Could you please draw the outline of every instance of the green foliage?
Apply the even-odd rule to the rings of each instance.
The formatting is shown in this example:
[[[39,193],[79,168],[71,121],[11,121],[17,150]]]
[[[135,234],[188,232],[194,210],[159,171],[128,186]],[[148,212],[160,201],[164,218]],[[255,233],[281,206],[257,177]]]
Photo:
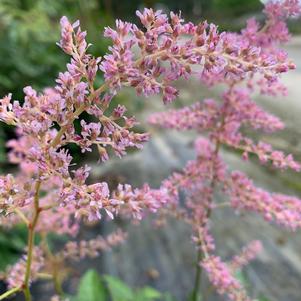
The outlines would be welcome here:
[[[153,301],[157,300],[168,301],[175,301],[170,294],[163,294],[156,290],[148,286],[136,289],[130,287],[118,278],[110,275],[99,276],[97,272],[93,270],[88,270],[83,276],[80,281],[77,296],[73,297],[72,301],[139,301]]]
[[[134,300],[134,293],[132,289],[119,279],[115,277],[107,275],[103,277],[108,287],[112,301],[130,301]]]
[[[100,33],[105,22],[108,26],[111,22],[111,17],[106,17],[102,14],[97,0],[0,0],[0,63],[1,67],[0,74],[0,96],[12,92],[15,98],[22,99],[22,88],[27,85],[31,85],[34,83],[36,89],[40,90],[48,86],[53,86],[55,77],[65,64],[67,59],[58,48],[56,43],[59,39],[59,20],[62,15],[66,15],[72,20],[80,19],[84,28],[88,29],[89,35],[88,40],[99,41],[91,50],[101,55],[107,45],[101,38]]]
[[[26,227],[24,226],[18,226],[11,230],[5,230],[1,228],[0,229],[0,270],[1,271],[5,269],[7,265],[14,263],[19,257],[20,257],[21,251],[22,253],[26,245]]]
[[[229,15],[234,16],[239,16],[244,14],[248,14],[252,12],[258,11],[262,8],[262,4],[260,1],[256,0],[213,0],[212,10],[216,12],[218,14],[222,14],[225,16]]]
[[[106,301],[108,296],[108,293],[103,281],[102,280],[98,274],[93,270],[88,270],[81,279],[79,286],[78,293],[78,294],[75,300],[78,301]]]
[[[150,287],[144,287],[136,292],[135,297],[135,301],[141,301],[156,300],[160,298],[161,297],[161,293],[160,293],[156,290]]]
[[[0,61],[1,67],[0,76],[1,86],[0,91],[1,95],[11,92],[19,98],[21,95],[22,87],[34,82],[37,88],[41,88],[50,84],[50,78],[56,74],[59,67],[64,61],[63,55],[59,57],[55,52],[60,52],[55,45],[55,42],[59,36],[58,24],[57,20],[62,9],[66,1],[57,1],[37,0],[39,1],[2,0],[0,3],[0,24],[1,28],[0,39]]]

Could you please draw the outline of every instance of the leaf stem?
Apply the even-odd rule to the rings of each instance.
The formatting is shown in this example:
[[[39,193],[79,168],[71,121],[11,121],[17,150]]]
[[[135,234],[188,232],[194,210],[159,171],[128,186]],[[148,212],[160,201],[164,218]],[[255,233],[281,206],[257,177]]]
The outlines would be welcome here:
[[[20,287],[15,287],[17,288],[13,288],[7,291],[1,295],[0,296],[0,300],[3,300],[8,297],[19,291],[20,291]]]
[[[197,258],[196,269],[195,279],[193,291],[191,297],[191,301],[199,301],[200,297],[199,290],[200,292],[200,287],[202,271],[202,267],[200,265],[200,261],[201,261],[203,256],[201,248],[199,247],[197,254]]]
[[[29,225],[29,221],[22,211],[18,208],[15,208],[14,211],[22,220],[27,226]]]

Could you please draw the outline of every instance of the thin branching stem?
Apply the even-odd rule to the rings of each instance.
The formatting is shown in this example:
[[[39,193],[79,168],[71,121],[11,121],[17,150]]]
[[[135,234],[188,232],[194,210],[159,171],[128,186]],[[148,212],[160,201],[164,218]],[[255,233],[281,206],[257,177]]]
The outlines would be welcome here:
[[[34,244],[35,232],[35,228],[37,224],[40,212],[39,205],[39,196],[41,184],[41,181],[39,177],[38,179],[35,186],[34,205],[34,213],[32,221],[28,224],[28,236],[27,253],[27,257],[26,268],[24,284],[23,285],[23,289],[26,301],[30,301],[32,300],[30,291],[29,286],[30,282],[31,270],[33,252]]]
[[[20,287],[15,287],[17,288],[13,288],[7,291],[1,295],[0,296],[0,300],[3,300],[7,298],[12,295],[21,290]]]

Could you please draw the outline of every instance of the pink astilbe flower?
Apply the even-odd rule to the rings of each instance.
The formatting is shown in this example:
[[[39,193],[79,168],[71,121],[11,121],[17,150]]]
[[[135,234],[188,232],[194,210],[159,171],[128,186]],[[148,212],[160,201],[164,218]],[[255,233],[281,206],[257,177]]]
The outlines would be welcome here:
[[[155,113],[150,116],[148,120],[151,124],[159,125],[164,128],[175,129],[180,131],[185,130],[193,129],[204,130],[208,130],[216,125],[216,121],[219,116],[219,109],[218,105],[215,101],[210,99],[207,99],[202,102],[195,103],[189,107],[185,107],[181,109],[175,110],[170,110],[166,112],[159,113]]]
[[[255,130],[261,129],[267,132],[272,132],[282,130],[284,126],[283,122],[277,117],[265,111],[256,104],[251,98],[248,89],[237,88],[226,91],[223,96],[224,101],[221,110],[223,110],[224,121],[225,125],[233,123],[239,124],[239,126],[245,125],[249,125]]]
[[[6,211],[6,210],[10,211],[16,208],[22,207],[29,204],[32,200],[32,196],[29,191],[33,185],[33,181],[30,179],[26,179],[23,182],[21,176],[15,177],[9,173],[8,175],[0,177],[0,211]]]
[[[265,12],[267,20],[263,27],[254,20],[249,21],[246,29],[239,33],[219,32],[216,25],[203,22],[196,25],[173,13],[168,16],[160,11],[146,9],[136,14],[144,27],[140,29],[134,24],[117,20],[115,28],[105,27],[104,36],[111,39],[112,45],[102,59],[88,53],[87,33],[82,30],[78,21],[72,24],[65,16],[61,20],[61,38],[58,46],[71,57],[66,71],[59,73],[55,87],[37,93],[31,86],[24,87],[24,101],[15,101],[10,94],[0,100],[0,121],[16,127],[17,138],[8,142],[10,162],[20,166],[19,174],[0,177],[0,202],[1,224],[8,227],[24,222],[28,229],[28,246],[27,255],[8,271],[7,281],[12,288],[21,287],[27,299],[30,300],[29,279],[34,280],[43,265],[44,255],[52,277],[58,282],[56,266],[61,263],[58,254],[51,254],[46,237],[49,232],[76,236],[82,221],[98,221],[105,213],[111,218],[120,215],[136,220],[163,208],[172,214],[181,216],[192,228],[197,249],[205,254],[201,263],[218,292],[226,293],[231,300],[249,300],[241,285],[232,275],[231,264],[222,263],[220,258],[211,254],[215,248],[210,219],[211,212],[220,205],[214,201],[214,192],[218,189],[228,194],[231,207],[258,212],[268,220],[272,220],[293,230],[300,227],[300,202],[297,198],[276,194],[270,194],[256,187],[243,174],[229,173],[218,151],[224,144],[243,152],[243,156],[246,160],[249,153],[257,155],[262,163],[272,163],[275,168],[300,170],[300,166],[293,157],[272,149],[270,145],[249,139],[243,132],[244,126],[250,126],[254,129],[272,132],[282,129],[284,125],[278,118],[266,112],[253,101],[250,93],[259,86],[261,92],[274,95],[286,92],[280,81],[280,75],[296,67],[277,43],[288,40],[289,35],[284,19],[299,15],[301,9],[295,0],[286,0],[280,3],[272,1],[266,5]],[[173,174],[157,189],[152,189],[146,184],[138,189],[126,184],[119,184],[115,190],[111,190],[106,182],[91,182],[89,178],[89,167],[76,167],[68,150],[70,144],[76,144],[83,153],[98,150],[100,161],[106,161],[114,154],[120,157],[126,155],[129,148],[141,148],[149,138],[149,134],[136,132],[135,126],[139,123],[131,116],[127,116],[125,106],[111,102],[120,88],[127,86],[133,87],[139,95],[148,96],[161,93],[164,103],[171,103],[180,93],[173,83],[180,78],[188,79],[193,75],[209,87],[222,82],[228,87],[219,100],[206,100],[187,108],[157,114],[149,118],[151,122],[170,129],[192,129],[206,133],[206,138],[200,136],[195,143],[196,159],[189,161],[183,170]],[[124,240],[125,236],[122,232],[113,234],[105,239],[100,237],[92,241],[69,242],[60,254],[64,256],[79,259],[85,256],[96,256],[100,251],[107,250]],[[251,247],[233,261],[241,264],[250,259],[256,248]],[[41,233],[42,242],[34,248],[34,232]],[[96,76],[102,72],[104,77],[104,85],[96,86]],[[181,208],[179,200],[179,190],[186,196],[186,203]],[[85,111],[89,116],[89,121],[82,118]],[[44,254],[39,256],[39,249]]]
[[[248,297],[246,292],[242,285],[233,275],[233,273],[226,263],[221,261],[220,257],[214,256],[209,256],[202,262],[202,266],[206,271],[210,281],[215,288],[219,294],[226,294],[230,300],[237,301],[251,301],[252,299]]]
[[[133,189],[130,185],[126,184],[126,185],[119,184],[117,188],[112,195],[113,200],[118,204],[124,204],[120,209],[122,213],[126,215],[130,214],[137,219],[141,219],[143,215],[142,215],[144,208],[151,212],[155,212],[169,201],[168,191],[163,187],[160,189],[152,189],[146,184],[140,189]]]
[[[301,200],[296,197],[274,193],[270,193],[260,188],[255,187],[251,180],[246,177],[242,172],[234,172],[231,174],[232,182],[229,188],[229,193],[232,207],[239,209],[244,209],[262,214],[266,220],[275,222],[292,230],[295,230],[301,226]]]
[[[114,247],[121,244],[125,241],[127,237],[126,233],[120,229],[110,234],[106,237],[99,236],[93,239],[87,241],[83,240],[76,242],[71,241],[67,242],[62,251],[58,255],[63,257],[66,259],[78,261],[86,257],[93,258],[97,257],[100,253],[106,251],[110,250]]]
[[[111,219],[119,213],[140,220],[146,211],[155,212],[167,202],[167,190],[153,190],[147,184],[141,188],[133,188],[129,185],[119,186],[116,191],[110,191],[107,182],[87,184],[89,173],[89,167],[74,168],[73,159],[66,147],[70,144],[76,144],[83,152],[97,150],[102,161],[108,160],[112,149],[117,156],[124,156],[129,148],[140,148],[149,137],[148,133],[136,133],[133,128],[138,124],[134,117],[126,116],[126,108],[119,104],[112,106],[111,101],[116,93],[113,83],[108,81],[98,88],[94,87],[96,76],[100,69],[101,58],[96,58],[86,52],[90,45],[86,41],[86,32],[82,31],[78,22],[71,24],[65,16],[61,20],[62,33],[59,45],[71,58],[66,71],[59,73],[55,87],[45,89],[41,94],[29,86],[24,88],[24,102],[11,100],[13,96],[9,95],[0,100],[0,120],[8,124],[16,126],[17,137],[6,144],[10,149],[9,156],[10,162],[20,166],[20,174],[3,176],[0,180],[0,196],[1,226],[10,227],[22,223],[26,224],[29,233],[28,254],[12,270],[12,275],[16,274],[13,270],[20,270],[18,281],[7,280],[11,286],[21,286],[26,296],[30,295],[29,288],[29,273],[34,280],[35,268],[39,261],[33,256],[34,232],[39,232],[43,237],[49,233],[73,236],[77,234],[82,220],[95,221],[101,219],[103,210]],[[119,21],[117,25],[122,36],[128,35],[131,25]],[[75,128],[75,122],[83,112],[87,112],[93,121],[80,120],[80,130]],[[106,249],[118,241],[117,234],[108,238]],[[177,94],[172,87],[165,86],[165,94]],[[57,257],[47,255],[47,261]],[[51,273],[55,273],[55,268]]]
[[[137,12],[145,31],[138,29],[136,25],[120,21],[116,21],[116,29],[106,28],[105,35],[112,40],[113,45],[110,49],[111,54],[105,55],[103,60],[100,64],[100,69],[104,72],[106,81],[112,89],[118,89],[122,86],[134,86],[138,94],[150,95],[162,92],[164,102],[170,102],[176,98],[178,94],[177,89],[171,85],[173,81],[182,77],[187,79],[193,74],[192,65],[201,65],[201,70],[197,72],[206,82],[222,81],[226,78],[238,80],[247,77],[251,77],[255,72],[270,80],[277,74],[294,67],[285,57],[281,59],[271,54],[261,53],[261,49],[254,47],[231,34],[218,32],[214,24],[208,25],[206,21],[196,25],[189,23],[185,23],[181,16],[171,13],[169,18],[160,11],[155,12],[151,9],[146,9],[142,12]],[[138,54],[133,50],[135,46],[139,48]]]
[[[68,205],[63,207],[55,207],[51,209],[42,211],[40,221],[36,227],[36,231],[40,233],[55,233],[58,235],[63,235],[76,236],[79,230],[80,225],[74,218],[75,214],[75,210],[72,205]]]
[[[200,35],[194,41],[182,42],[190,56],[189,48],[197,45],[208,50],[213,49],[213,55],[205,55],[203,68],[199,71],[202,82],[209,86],[222,83],[226,86],[219,99],[202,101],[187,107],[152,114],[149,118],[150,123],[161,127],[180,131],[193,129],[208,138],[198,137],[195,144],[196,159],[189,161],[183,169],[174,173],[161,184],[169,193],[168,209],[163,208],[163,215],[169,214],[189,224],[193,232],[192,239],[196,246],[201,260],[196,276],[201,266],[206,270],[210,281],[220,294],[226,294],[230,300],[251,300],[242,285],[234,276],[236,270],[245,265],[261,250],[260,242],[254,242],[244,248],[241,254],[234,257],[231,262],[225,263],[218,257],[212,254],[215,249],[214,239],[211,233],[211,212],[217,209],[230,206],[237,211],[242,210],[259,213],[268,221],[277,223],[293,231],[301,227],[300,220],[301,200],[296,197],[268,192],[256,187],[245,175],[239,172],[230,172],[219,153],[223,145],[241,151],[243,159],[247,160],[251,154],[257,156],[260,162],[282,170],[289,169],[300,171],[301,165],[290,155],[278,150],[263,141],[255,141],[247,136],[244,128],[251,128],[256,131],[261,130],[267,133],[275,132],[284,129],[284,123],[277,117],[267,112],[252,99],[251,93],[259,88],[260,93],[272,95],[285,94],[287,90],[280,81],[279,73],[284,73],[295,67],[283,50],[279,48],[279,43],[287,41],[290,36],[285,22],[288,17],[295,17],[301,13],[301,4],[297,0],[269,1],[264,10],[267,18],[263,26],[254,19],[248,20],[246,28],[239,33],[225,33],[219,34],[214,26],[209,26],[207,37],[206,24],[201,24],[196,31]],[[221,192],[225,199],[222,203],[215,200],[215,191]],[[184,192],[185,203],[180,202],[180,191]],[[144,15],[144,24],[151,13],[147,11]],[[189,35],[193,27],[187,28]],[[219,57],[215,57],[214,53],[219,53]],[[152,27],[147,23],[147,29]],[[196,301],[196,290],[194,296]]]
[[[13,266],[9,266],[6,271],[6,280],[9,288],[20,287],[23,285],[26,268],[27,255],[23,255],[20,260],[16,262]],[[31,276],[30,280],[31,282],[37,279],[37,273],[43,268],[44,264],[44,256],[42,251],[39,247],[35,247],[33,250],[33,263],[31,267]]]
[[[262,244],[260,241],[253,241],[243,248],[240,254],[233,257],[230,263],[231,268],[232,270],[236,270],[240,269],[245,266],[252,260],[256,258],[256,257],[262,250],[263,249]]]
[[[262,245],[260,241],[253,241],[243,248],[240,254],[233,257],[231,261],[227,263],[222,261],[220,257],[213,255],[208,255],[208,251],[212,251],[208,246],[208,240],[209,242],[209,247],[212,239],[207,238],[202,245],[204,249],[205,259],[200,263],[207,273],[209,279],[212,284],[216,289],[219,294],[225,294],[230,300],[237,301],[241,301],[245,300],[249,301],[253,300],[247,295],[247,293],[240,282],[235,276],[236,271],[240,269],[251,261],[260,253],[262,249]]]
[[[244,137],[240,135],[233,135],[233,137],[224,139],[225,137],[220,140],[224,143],[236,149],[243,151],[243,158],[248,159],[249,154],[254,154],[259,158],[260,162],[264,164],[266,163],[270,163],[276,168],[285,169],[289,168],[296,171],[300,171],[300,163],[295,161],[295,160],[291,154],[287,155],[281,151],[274,150],[270,144],[260,141],[256,144],[252,139]]]
[[[104,93],[105,85],[95,91],[93,86],[100,60],[86,53],[88,45],[85,39],[86,33],[81,30],[78,22],[71,25],[65,16],[61,21],[62,31],[62,38],[59,44],[62,49],[71,56],[71,63],[67,65],[68,71],[59,74],[57,85],[54,89],[46,89],[44,93],[40,94],[30,87],[24,88],[25,98],[23,105],[19,101],[10,102],[11,95],[1,100],[1,120],[17,126],[18,138],[11,141],[7,144],[11,149],[9,156],[12,163],[20,164],[21,168],[30,168],[32,172],[29,177],[38,177],[44,181],[44,185],[60,178],[58,185],[51,187],[52,198],[58,200],[51,206],[69,206],[67,210],[59,209],[50,209],[58,215],[62,213],[62,218],[68,226],[71,215],[67,213],[68,210],[77,218],[84,217],[91,221],[101,218],[100,210],[104,210],[112,217],[123,202],[116,199],[110,198],[110,192],[106,183],[97,183],[89,185],[85,184],[88,174],[84,171],[85,176],[83,181],[78,181],[78,176],[82,170],[80,169],[72,176],[69,169],[73,158],[63,146],[74,142],[81,148],[82,152],[91,151],[94,146],[98,150],[101,160],[106,161],[109,157],[107,148],[111,148],[119,156],[126,155],[126,148],[133,147],[141,148],[143,143],[148,140],[148,133],[136,133],[131,130],[137,123],[134,118],[125,116],[126,108],[120,105],[116,106],[110,115],[105,115],[114,93]],[[76,131],[73,123],[84,110],[95,117],[97,121],[88,123],[84,120],[80,121],[81,128],[80,132]],[[157,202],[149,196],[140,200],[139,208],[150,208],[152,212],[163,203],[157,198]],[[21,187],[16,197],[21,198],[24,204],[33,201],[33,192],[27,189],[28,199],[21,192]],[[59,132],[55,129],[54,124],[58,124],[61,128]],[[34,189],[34,180],[31,179],[31,189]],[[74,226],[71,232],[75,232],[76,226]],[[141,205],[144,199],[147,204]],[[29,189],[29,183],[25,183]],[[138,208],[132,208],[136,212]],[[10,196],[9,202],[13,201]],[[54,218],[54,214],[50,215]]]
[[[284,19],[284,20],[290,17],[296,17],[301,14],[300,0],[292,0],[276,1],[274,0],[267,3],[264,10],[264,13],[271,19],[277,20],[278,19]]]

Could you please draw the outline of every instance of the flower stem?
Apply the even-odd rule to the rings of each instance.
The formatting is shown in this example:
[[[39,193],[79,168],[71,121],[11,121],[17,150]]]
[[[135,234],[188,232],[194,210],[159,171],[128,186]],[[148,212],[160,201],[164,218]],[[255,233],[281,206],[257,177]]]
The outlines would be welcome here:
[[[50,275],[53,282],[55,291],[59,296],[63,296],[64,294],[62,287],[62,283],[60,278],[59,275],[59,269],[58,271],[59,265],[57,259],[53,254],[48,244],[47,239],[47,235],[46,233],[42,233],[41,238],[42,236],[42,245],[44,249],[48,261],[51,262],[52,270]]]
[[[80,114],[84,112],[85,108],[85,104],[82,104],[79,108],[74,111],[72,118],[70,121],[71,122],[67,125],[62,126],[57,134],[50,145],[50,147],[56,147],[60,142],[61,138],[67,129],[69,124],[72,123]],[[92,86],[91,88],[93,93],[90,96],[92,99],[102,93],[107,88],[107,84],[105,83],[99,87],[95,92]]]
[[[37,224],[40,212],[39,207],[39,195],[41,183],[41,179],[38,179],[35,186],[34,205],[34,213],[32,221],[28,226],[28,234],[27,255],[27,259],[25,277],[23,287],[25,288],[23,289],[25,298],[26,301],[32,301],[29,285],[31,270],[32,258],[34,245],[35,231],[36,224]]]
[[[202,274],[202,268],[200,264],[200,263],[203,259],[203,257],[207,255],[204,253],[201,246],[198,246],[196,269],[194,288],[191,297],[191,301],[199,301],[200,297],[200,289]],[[212,195],[210,201],[212,204],[213,200],[213,194],[216,183],[215,160],[214,162],[213,167],[213,174],[212,179],[210,185],[211,190],[212,188]],[[214,156],[214,160],[217,159],[220,148],[220,142],[218,139],[215,144]],[[212,211],[210,205],[207,209],[206,215],[206,219],[205,223],[208,223],[209,219],[210,219]],[[223,127],[224,122],[222,119],[222,123],[221,128]]]
[[[20,291],[20,287],[15,287],[17,288],[13,288],[7,291],[1,295],[0,296],[0,300],[3,300],[13,294],[19,291]]]
[[[63,296],[64,294],[64,292],[62,288],[62,284],[57,274],[57,270],[53,277],[53,281],[56,294],[60,296]]]
[[[200,287],[202,271],[202,266],[201,268],[200,264],[199,264],[203,257],[201,248],[198,249],[197,257],[196,270],[194,286],[191,297],[191,301],[199,301],[200,297],[199,290],[200,292]]]
[[[19,215],[19,216],[22,220],[27,226],[29,225],[29,221],[22,211],[18,208],[15,208],[14,211],[15,213]]]
[[[68,125],[65,125],[64,127],[63,125],[55,137],[50,145],[52,147],[56,147],[60,142],[60,140],[63,135],[68,127]],[[85,106],[83,105],[81,105],[73,114],[72,122],[74,121],[76,117],[77,117],[85,110]]]

